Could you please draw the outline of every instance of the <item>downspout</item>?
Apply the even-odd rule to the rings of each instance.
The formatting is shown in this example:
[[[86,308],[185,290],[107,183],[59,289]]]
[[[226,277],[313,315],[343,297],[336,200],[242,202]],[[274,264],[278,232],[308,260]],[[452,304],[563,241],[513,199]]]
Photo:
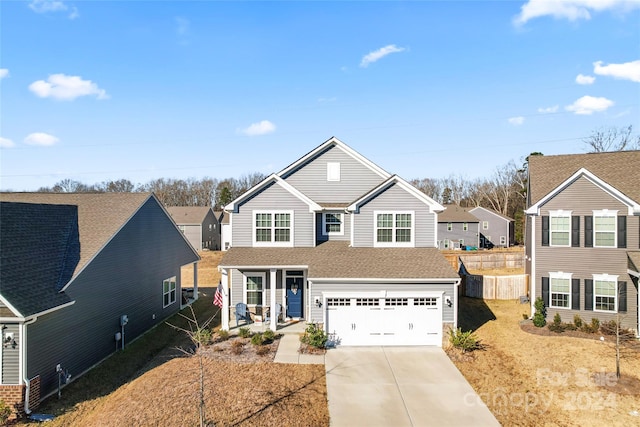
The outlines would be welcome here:
[[[24,412],[28,415],[32,412],[29,408],[30,382],[26,374],[27,371],[26,366],[26,345],[27,341],[26,338],[27,334],[27,330],[26,326],[30,325],[36,322],[38,318],[34,316],[34,318],[24,323],[23,324],[23,333],[21,339],[21,345],[23,360],[23,380],[25,384],[25,389]]]

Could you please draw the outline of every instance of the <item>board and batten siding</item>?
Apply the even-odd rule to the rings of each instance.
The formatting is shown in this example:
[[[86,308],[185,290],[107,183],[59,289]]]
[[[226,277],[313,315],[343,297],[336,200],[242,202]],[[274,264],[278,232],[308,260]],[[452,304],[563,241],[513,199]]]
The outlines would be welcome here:
[[[7,334],[13,334],[13,341],[5,343],[0,347],[2,365],[1,366],[0,384],[5,385],[11,385],[20,384],[21,380],[19,377],[19,355],[21,342],[20,331],[20,325],[17,323],[3,323],[2,336],[3,341]]]
[[[355,200],[379,184],[385,179],[358,160],[354,158],[335,145],[329,148],[301,166],[281,177],[290,184],[315,201],[322,203],[349,203]],[[330,161],[340,163],[340,181],[327,181],[327,165]]]
[[[42,397],[52,393],[57,387],[56,365],[60,364],[75,378],[108,356],[116,350],[115,334],[121,331],[120,316],[127,315],[129,320],[125,328],[125,345],[155,325],[160,323],[180,309],[181,302],[180,279],[180,267],[197,260],[197,256],[185,241],[182,235],[155,199],[151,197],[84,269],[67,288],[66,292],[75,304],[39,317],[35,323],[26,326],[27,352],[27,377],[41,376]],[[176,302],[163,309],[163,280],[176,276]]]
[[[375,224],[374,211],[414,211],[414,241],[415,247],[436,247],[435,224],[437,220],[436,214],[430,211],[429,207],[423,202],[397,185],[393,183],[390,187],[380,193],[374,198],[361,206],[359,212],[354,215],[354,236],[353,247],[370,247],[374,246],[374,236]]]
[[[593,279],[593,274],[601,274],[618,275],[618,281],[627,281],[627,312],[622,318],[622,326],[637,329],[637,291],[627,270],[627,251],[638,248],[640,233],[638,220],[632,216],[627,216],[627,248],[607,248],[585,247],[584,216],[593,216],[593,210],[609,209],[617,210],[619,216],[626,216],[628,212],[628,207],[584,178],[580,178],[540,207],[540,215],[528,218],[535,221],[535,235],[533,239],[536,245],[535,258],[535,281],[536,297],[542,297],[542,277],[549,277],[551,272],[559,272],[572,273],[572,279],[580,279],[580,310],[548,308],[546,320],[550,321],[556,313],[560,314],[563,322],[572,322],[574,314],[579,314],[583,319],[589,321],[593,317],[604,321],[615,320],[616,314],[588,310],[584,310],[585,288],[584,279]],[[564,247],[542,246],[542,216],[549,216],[550,210],[560,210],[571,211],[571,216],[580,216],[580,247]]]
[[[439,293],[443,292],[443,323],[453,323],[454,319],[454,314],[453,307],[448,307],[444,300],[449,296],[453,301],[456,290],[455,284],[449,283],[371,283],[363,279],[363,283],[317,282],[311,283],[311,291],[309,297],[312,302],[317,298],[323,302],[323,293],[328,292],[346,292],[345,296],[350,292],[354,293],[387,291],[396,292],[414,292],[418,293],[431,292]],[[314,304],[311,304],[311,315],[307,317],[307,320],[313,323],[322,323],[324,313],[326,306],[318,307]]]
[[[240,247],[251,247],[253,243],[254,218],[253,210],[293,210],[293,242],[296,247],[311,247],[315,245],[315,231],[313,225],[314,214],[309,211],[309,206],[301,200],[277,184],[271,184],[240,205],[237,212],[232,213],[233,235],[233,246]]]

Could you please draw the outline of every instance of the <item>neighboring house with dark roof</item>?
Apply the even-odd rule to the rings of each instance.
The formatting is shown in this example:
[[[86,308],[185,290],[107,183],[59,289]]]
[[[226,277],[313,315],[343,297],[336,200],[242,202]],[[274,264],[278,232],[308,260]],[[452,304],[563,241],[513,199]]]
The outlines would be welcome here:
[[[199,257],[176,227],[166,211],[154,195],[142,193],[61,194],[57,193],[0,193],[0,321],[3,344],[0,348],[0,399],[29,411],[39,405],[41,399],[56,392],[59,379],[77,378],[118,349],[179,310],[181,306],[180,268],[192,262],[196,271]]]
[[[173,206],[167,208],[167,210],[180,230],[184,233],[191,245],[198,251],[205,249],[216,250],[220,250],[220,225],[218,220],[211,207],[187,206]]]
[[[469,247],[473,247],[477,249],[479,246],[479,220],[474,215],[470,213],[470,208],[466,208],[453,204],[447,204],[444,211],[438,215],[438,235],[437,239],[438,248],[442,250],[459,249]]]
[[[506,248],[514,244],[514,220],[490,209],[483,207],[474,207],[468,211],[479,219],[480,247],[484,248],[501,247]]]
[[[526,229],[526,269],[530,276],[532,303],[540,296],[547,307],[547,321],[558,312],[564,322],[572,322],[575,315],[580,315],[586,322],[596,317],[600,322],[616,320],[619,314],[622,327],[639,330],[638,283],[640,276],[640,175],[632,169],[640,164],[640,151],[617,152],[529,157],[529,194]]]
[[[225,207],[232,230],[232,244],[220,262],[224,291],[222,317],[222,329],[230,328],[230,309],[240,303],[247,304],[252,313],[276,312],[276,304],[283,305],[282,317],[284,321],[302,320],[322,324],[333,343],[345,345],[442,345],[443,329],[457,326],[457,286],[461,280],[436,247],[437,216],[443,207],[398,176],[390,174],[335,138],[331,138],[276,174],[272,174]],[[276,331],[278,316],[270,316],[269,328]]]

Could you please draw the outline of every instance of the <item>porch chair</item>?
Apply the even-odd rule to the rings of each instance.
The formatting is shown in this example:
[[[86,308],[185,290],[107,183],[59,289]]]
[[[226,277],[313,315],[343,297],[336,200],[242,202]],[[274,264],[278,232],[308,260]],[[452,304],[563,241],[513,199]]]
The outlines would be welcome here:
[[[252,322],[250,315],[250,313],[246,304],[241,302],[236,304],[235,314],[236,322],[236,326],[239,326],[239,322],[240,320],[244,320],[247,324]]]
[[[278,322],[281,313],[282,307],[280,303],[276,303],[275,306],[275,310],[276,322]],[[265,322],[266,322],[270,321],[270,317],[271,315],[270,311],[272,310],[268,310],[265,317]]]

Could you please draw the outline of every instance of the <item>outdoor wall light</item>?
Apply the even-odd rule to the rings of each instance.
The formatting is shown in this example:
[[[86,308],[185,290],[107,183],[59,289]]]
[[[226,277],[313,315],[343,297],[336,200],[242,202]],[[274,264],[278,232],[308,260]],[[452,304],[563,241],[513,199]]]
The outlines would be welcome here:
[[[445,301],[448,307],[452,307],[452,301],[450,297],[446,297]]]
[[[315,303],[316,307],[320,308],[322,307],[322,303],[320,299],[321,298],[316,297],[315,299]]]

